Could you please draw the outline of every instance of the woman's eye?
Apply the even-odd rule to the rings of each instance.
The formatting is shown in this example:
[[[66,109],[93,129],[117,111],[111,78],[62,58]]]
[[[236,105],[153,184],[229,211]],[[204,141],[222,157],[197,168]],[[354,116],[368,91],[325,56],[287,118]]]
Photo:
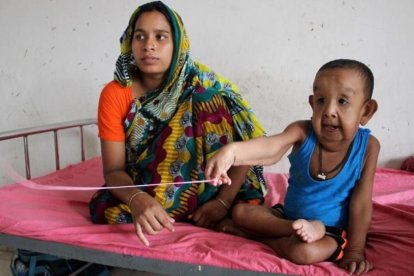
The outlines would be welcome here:
[[[143,40],[144,38],[144,36],[140,34],[136,34],[134,38],[137,40]]]
[[[166,39],[167,37],[164,35],[159,35],[156,37],[158,38],[156,39],[161,41]]]

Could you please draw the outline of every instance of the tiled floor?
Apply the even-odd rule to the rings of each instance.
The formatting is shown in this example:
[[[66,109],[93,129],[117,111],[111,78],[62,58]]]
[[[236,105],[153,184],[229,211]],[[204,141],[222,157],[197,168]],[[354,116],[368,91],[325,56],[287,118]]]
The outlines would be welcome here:
[[[0,247],[0,275],[3,276],[10,276],[12,275],[10,271],[10,262],[14,252],[9,249],[4,247]]]
[[[3,276],[12,276],[10,269],[10,261],[14,254],[14,251],[8,248],[2,247],[0,247],[0,275]],[[111,268],[110,272],[110,276],[161,276],[160,274],[156,274],[147,272],[137,271],[125,269],[117,268]]]

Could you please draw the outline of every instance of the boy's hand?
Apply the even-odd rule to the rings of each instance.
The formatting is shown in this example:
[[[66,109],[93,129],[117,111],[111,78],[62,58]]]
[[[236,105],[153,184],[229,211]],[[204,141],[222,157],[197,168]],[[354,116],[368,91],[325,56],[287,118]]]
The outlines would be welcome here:
[[[213,180],[209,182],[214,186],[219,186],[223,184],[226,184],[231,185],[231,178],[226,174],[220,176],[220,177],[212,179],[207,176],[205,177]]]
[[[214,184],[218,185],[225,184],[231,184],[231,180],[227,173],[227,172],[234,163],[236,157],[231,145],[229,144],[219,150],[216,154],[207,161],[205,172],[206,179],[216,179]]]
[[[351,252],[346,252],[344,258],[341,259],[338,264],[340,267],[346,270],[351,274],[354,274],[359,275],[364,272],[365,273],[366,273],[374,268],[374,267],[373,263],[367,260],[362,252],[357,251],[353,251]]]

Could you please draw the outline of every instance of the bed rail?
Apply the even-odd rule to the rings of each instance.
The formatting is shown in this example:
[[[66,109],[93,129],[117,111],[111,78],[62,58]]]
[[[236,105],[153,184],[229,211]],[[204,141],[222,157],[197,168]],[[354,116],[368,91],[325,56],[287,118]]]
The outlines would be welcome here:
[[[28,139],[29,136],[43,133],[52,132],[54,133],[54,144],[55,158],[56,170],[60,170],[59,146],[58,135],[58,131],[65,129],[74,128],[80,127],[81,151],[81,157],[82,161],[85,161],[84,137],[83,132],[83,128],[84,126],[97,124],[97,120],[94,118],[89,118],[91,119],[86,119],[70,121],[61,123],[57,123],[36,127],[32,127],[9,131],[4,132],[0,132],[0,141],[21,138],[23,139],[24,147],[25,166],[26,176],[27,179],[31,179],[30,166],[29,150]]]

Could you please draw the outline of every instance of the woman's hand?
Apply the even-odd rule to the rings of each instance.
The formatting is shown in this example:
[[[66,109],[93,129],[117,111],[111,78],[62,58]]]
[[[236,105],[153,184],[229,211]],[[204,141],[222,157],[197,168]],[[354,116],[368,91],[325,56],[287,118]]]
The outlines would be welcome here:
[[[146,193],[143,192],[142,194],[138,194],[130,203],[131,214],[133,219],[136,232],[137,236],[144,244],[144,245],[149,246],[149,243],[147,239],[144,234],[144,232],[151,235],[155,235],[159,233],[163,228],[167,228],[170,231],[174,231],[174,219],[170,217],[163,207],[152,197]]]
[[[213,229],[217,224],[225,218],[228,212],[228,208],[223,205],[218,199],[214,199],[205,203],[200,207],[192,214],[188,218],[193,220],[197,226]]]

